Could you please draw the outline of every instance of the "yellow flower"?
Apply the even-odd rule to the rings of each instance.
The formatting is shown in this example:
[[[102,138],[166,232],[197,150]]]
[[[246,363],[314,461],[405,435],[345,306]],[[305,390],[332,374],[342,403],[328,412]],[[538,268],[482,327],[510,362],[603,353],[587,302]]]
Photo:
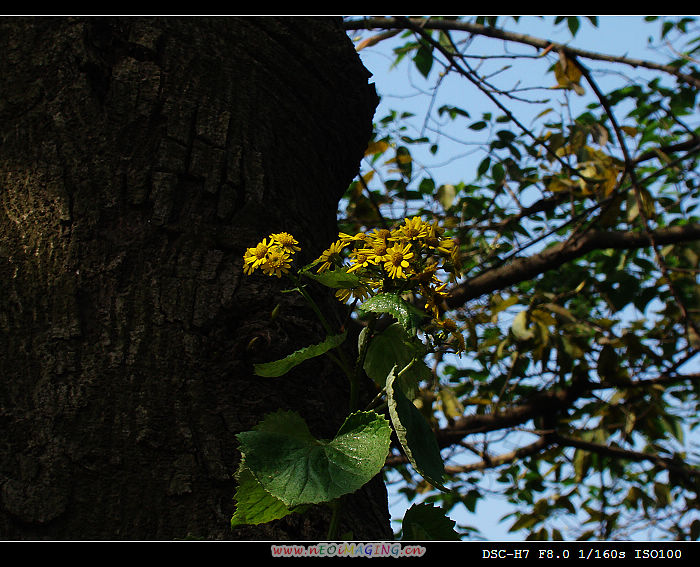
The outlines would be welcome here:
[[[408,273],[406,270],[410,267],[409,260],[415,255],[411,251],[411,247],[409,243],[403,247],[399,244],[398,244],[388,249],[385,258],[384,267],[392,278],[397,279],[406,277]]]
[[[290,266],[289,255],[280,246],[272,246],[269,250],[265,262],[261,264],[262,269],[267,275],[279,277],[284,273],[288,273]]]
[[[383,264],[385,261],[388,248],[387,244],[384,242],[379,241],[372,243],[371,248],[366,250],[368,255],[368,261],[376,265]]]
[[[455,321],[450,318],[446,318],[442,319],[443,320],[436,321],[436,325],[440,328],[448,332],[448,333],[452,333],[457,331],[457,325]]]
[[[371,251],[365,248],[361,248],[353,251],[350,253],[352,265],[347,271],[349,273],[368,266],[371,258]]]
[[[412,280],[414,280],[422,287],[427,288],[432,285],[436,285],[441,283],[436,273],[439,268],[438,264],[434,260],[430,259],[428,261],[421,271],[416,273],[412,276]]]
[[[248,275],[252,273],[255,269],[254,265],[255,259],[255,248],[248,248],[244,254],[244,263],[243,267],[244,273]]]
[[[345,233],[341,232],[338,237],[341,242],[346,245],[352,242],[363,242],[366,240],[367,236],[365,233],[361,232],[353,236]]]
[[[374,229],[368,236],[369,240],[374,244],[380,242],[386,245],[387,241],[391,234],[390,230],[384,229]]]
[[[429,296],[424,306],[425,310],[428,311],[436,320],[440,315],[440,309],[436,302],[436,296]]]
[[[449,274],[449,280],[453,283],[457,280],[458,272],[460,272],[462,263],[460,256],[459,247],[455,244],[454,244],[448,254],[444,254],[445,260],[445,264],[442,269]]]
[[[271,243],[267,244],[267,239],[264,239],[254,247],[247,249],[244,255],[244,273],[248,274],[252,273],[255,269],[266,261],[267,256]]]
[[[433,291],[435,295],[443,297],[447,297],[448,293],[444,289],[448,286],[448,282],[445,282],[435,288]]]
[[[436,320],[440,318],[442,309],[441,309],[443,301],[447,294],[444,290],[447,285],[447,283],[434,287],[431,286],[436,284],[431,282],[432,285],[425,286],[421,284],[421,294],[426,301],[424,307]]]
[[[453,340],[457,343],[457,347],[455,348],[455,352],[461,356],[461,352],[462,353],[466,351],[466,345],[464,337],[461,332],[455,332],[451,333]]]
[[[442,243],[447,242],[445,246],[450,247],[454,243],[448,238],[444,238],[443,235],[445,231],[445,227],[440,227],[436,220],[430,224],[426,224],[427,234],[424,240],[425,244],[432,250],[440,250]]]
[[[445,255],[450,257],[454,257],[456,250],[456,244],[454,240],[450,238],[446,238],[439,241],[436,247],[437,251]]]
[[[316,272],[319,273],[326,271],[332,266],[337,265],[341,265],[343,260],[341,254],[345,245],[340,239],[332,244],[328,249],[323,252],[319,259],[323,263]]]
[[[394,240],[398,240],[404,242],[412,242],[427,237],[429,226],[419,217],[415,216],[411,219],[406,218],[403,225],[398,228],[393,237]]]
[[[371,294],[371,290],[367,287],[363,285],[358,286],[358,287],[350,289],[338,289],[335,294],[336,298],[343,303],[347,302],[351,298],[357,299],[363,301],[368,298]]]
[[[428,236],[433,238],[437,238],[437,239],[441,238],[445,231],[445,228],[440,226],[437,220],[435,220],[429,225],[427,225],[428,232]]]
[[[271,241],[277,245],[289,254],[293,254],[301,249],[298,245],[297,240],[290,234],[286,232],[270,234]]]

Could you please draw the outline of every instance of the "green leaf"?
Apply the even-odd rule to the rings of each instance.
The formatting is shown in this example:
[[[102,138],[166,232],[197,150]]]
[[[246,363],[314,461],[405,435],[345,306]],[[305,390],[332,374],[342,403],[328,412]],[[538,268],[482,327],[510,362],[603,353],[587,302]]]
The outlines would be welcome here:
[[[572,36],[573,38],[577,34],[580,24],[578,17],[574,16],[571,16],[567,17],[567,24],[569,29]]]
[[[604,380],[612,380],[617,376],[621,366],[617,355],[614,348],[610,345],[606,343],[602,348],[599,354],[597,362],[597,374]]]
[[[317,282],[327,287],[333,288],[352,289],[356,287],[360,284],[360,279],[355,273],[348,273],[344,270],[340,269],[336,269],[323,272],[319,274],[311,272],[301,272],[304,276]]]
[[[418,190],[422,194],[432,195],[435,191],[435,183],[433,179],[425,178],[421,180]]]
[[[412,175],[412,157],[408,148],[404,146],[399,146],[396,150],[395,162],[400,172],[405,180],[410,180]]]
[[[237,489],[235,496],[236,506],[235,512],[231,520],[231,528],[245,524],[257,525],[284,517],[293,512],[284,503],[267,492],[248,469],[242,460],[236,473]]]
[[[358,313],[360,317],[366,317],[368,313],[386,313],[392,315],[410,335],[415,335],[420,321],[427,316],[427,315],[401,298],[399,295],[392,293],[380,293],[365,301],[360,308]]]
[[[693,542],[694,541],[698,540],[700,537],[700,519],[696,519],[691,523],[689,533],[690,531],[690,538]]]
[[[505,170],[502,164],[499,162],[492,165],[492,176],[495,183],[501,183],[505,177]]]
[[[269,415],[251,431],[239,433],[237,437],[248,468],[264,490],[290,508],[298,505],[327,502],[358,489],[380,472],[389,451],[391,428],[386,419],[373,412],[357,412],[350,415],[331,441],[314,439],[302,417],[295,412],[280,410]]]
[[[426,503],[412,505],[405,513],[402,523],[402,535],[401,539],[404,541],[461,541],[461,537],[454,529],[455,521],[448,518],[442,509]]]
[[[448,113],[451,119],[455,119],[457,116],[470,117],[469,113],[461,108],[450,105],[442,105],[438,110],[438,115],[441,116],[445,113]]]
[[[653,483],[653,490],[659,507],[666,507],[670,505],[671,499],[671,494],[669,485],[665,483]]]
[[[517,519],[507,531],[512,532],[518,531],[522,529],[528,529],[540,522],[540,517],[535,514],[524,514]]]
[[[386,389],[389,412],[392,424],[403,449],[411,464],[423,477],[427,481],[435,487],[447,493],[447,489],[443,486],[444,466],[434,433],[421,413],[416,407],[403,393],[397,383],[396,365],[390,373],[386,381]]]
[[[289,372],[292,368],[309,359],[319,356],[340,345],[346,338],[347,332],[337,335],[330,335],[321,343],[300,349],[282,359],[266,363],[254,364],[254,370],[256,375],[264,377],[279,377]]]
[[[417,50],[413,60],[417,68],[423,76],[427,78],[432,67],[433,59],[432,47],[430,45],[423,43]]]
[[[482,160],[479,165],[477,171],[477,177],[480,177],[486,173],[490,167],[491,161],[490,157],[487,156],[487,157]]]
[[[423,359],[425,355],[424,346],[416,337],[408,336],[399,323],[394,323],[370,339],[364,362],[364,370],[369,377],[376,382],[379,387],[384,387],[387,377],[396,364],[402,369],[414,360],[413,364],[401,377],[401,384],[404,392],[412,398],[420,380],[429,378],[431,374]]]
[[[490,312],[492,319],[495,323],[497,319],[493,318],[499,313],[507,309],[513,305],[519,302],[518,296],[511,296],[503,301],[499,298],[495,298],[495,300],[492,300],[494,304]]]

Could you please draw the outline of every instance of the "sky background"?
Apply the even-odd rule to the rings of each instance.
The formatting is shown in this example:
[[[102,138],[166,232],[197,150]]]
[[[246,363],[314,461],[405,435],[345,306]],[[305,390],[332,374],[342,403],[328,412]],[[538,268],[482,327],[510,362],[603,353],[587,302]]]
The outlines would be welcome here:
[[[507,30],[567,44],[577,48],[613,55],[656,61],[665,61],[658,45],[652,46],[646,39],[652,35],[658,38],[659,22],[644,23],[642,16],[599,16],[596,28],[583,17],[577,35],[574,39],[565,24],[553,26],[553,17],[522,16],[518,24],[503,17],[502,27]],[[373,75],[372,79],[381,98],[374,120],[380,120],[391,109],[412,111],[416,115],[414,136],[419,136],[426,126],[424,117],[430,101],[429,88],[436,76],[436,65],[426,83],[408,58],[396,68],[390,68],[393,61],[390,49],[407,40],[396,38],[385,43],[359,51],[362,61]],[[451,145],[447,139],[442,138],[439,153],[434,156],[411,146],[412,153],[436,179],[436,183],[471,182],[476,166],[483,156],[476,151],[468,152],[462,144]],[[499,522],[501,517],[512,511],[506,503],[493,499],[480,500],[475,514],[469,514],[462,505],[453,509],[449,516],[461,525],[478,526],[483,536],[490,541],[523,540],[523,533],[508,533],[508,526],[514,521]],[[467,110],[475,121],[483,112],[493,112],[495,116],[502,113],[483,97],[465,93],[463,80],[443,84],[432,108],[437,108],[445,102]],[[498,75],[501,86],[528,80],[545,87],[554,85],[554,74],[547,74],[545,61],[533,59],[531,64],[515,61],[511,70],[501,70]],[[618,66],[613,73],[596,76],[604,93],[613,83],[648,76],[642,69]],[[504,45],[502,41],[478,37],[469,48],[469,54],[503,53]],[[409,503],[390,489],[391,514],[394,520],[401,519]],[[547,105],[513,105],[514,113],[530,113],[533,118]],[[510,50],[535,55],[534,48],[509,46]],[[590,99],[583,97],[578,101],[573,94],[572,103],[581,109]],[[593,71],[605,68],[602,63],[584,61]],[[549,96],[555,101],[556,95],[548,95],[543,88],[533,98]],[[511,61],[505,60],[498,67],[508,65]],[[394,529],[399,530],[399,524],[394,521]],[[366,31],[362,38],[372,34]]]

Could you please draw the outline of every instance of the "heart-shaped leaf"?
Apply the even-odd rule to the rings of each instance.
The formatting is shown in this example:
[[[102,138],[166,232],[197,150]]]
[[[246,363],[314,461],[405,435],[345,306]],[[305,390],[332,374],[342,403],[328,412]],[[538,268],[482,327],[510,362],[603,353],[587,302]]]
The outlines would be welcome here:
[[[236,506],[235,512],[231,520],[231,528],[245,524],[257,525],[281,518],[293,512],[284,503],[267,492],[255,478],[242,460],[236,475],[237,489],[235,496]]]
[[[282,502],[286,507],[326,502],[359,489],[381,470],[389,450],[391,428],[387,420],[374,412],[357,412],[350,415],[332,440],[317,440],[311,433],[302,417],[294,412],[280,410],[269,415],[251,431],[241,433],[237,435],[246,465],[264,490]]]

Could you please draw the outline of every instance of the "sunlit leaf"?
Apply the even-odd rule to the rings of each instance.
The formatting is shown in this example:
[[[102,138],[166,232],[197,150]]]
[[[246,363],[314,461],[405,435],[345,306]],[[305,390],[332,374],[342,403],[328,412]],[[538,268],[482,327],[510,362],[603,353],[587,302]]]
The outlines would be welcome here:
[[[514,318],[511,328],[513,334],[517,340],[524,341],[534,338],[535,332],[533,328],[528,325],[528,314],[527,310],[522,310]]]
[[[436,194],[436,198],[440,203],[444,210],[448,210],[453,204],[455,199],[456,193],[456,188],[452,185],[441,185],[438,189]]]
[[[389,424],[384,418],[373,412],[355,412],[347,418],[334,438],[329,441],[317,439],[310,432],[305,422],[297,413],[281,410],[269,415],[252,430],[237,435],[247,468],[264,490],[289,508],[300,505],[327,502],[356,490],[373,478],[381,469],[388,454],[391,430]]]
[[[231,527],[248,524],[256,525],[282,518],[293,512],[282,501],[268,493],[256,479],[242,461],[236,474],[237,488],[235,496],[236,507],[235,512],[231,520]]]
[[[383,140],[379,140],[377,141],[373,141],[369,143],[367,148],[364,155],[371,155],[385,152],[389,147],[389,143]]]
[[[582,74],[575,62],[567,57],[564,51],[560,51],[560,55],[559,59],[555,65],[554,70],[555,76],[559,87],[566,89],[574,90],[579,95],[583,95],[585,91],[580,84]]]

